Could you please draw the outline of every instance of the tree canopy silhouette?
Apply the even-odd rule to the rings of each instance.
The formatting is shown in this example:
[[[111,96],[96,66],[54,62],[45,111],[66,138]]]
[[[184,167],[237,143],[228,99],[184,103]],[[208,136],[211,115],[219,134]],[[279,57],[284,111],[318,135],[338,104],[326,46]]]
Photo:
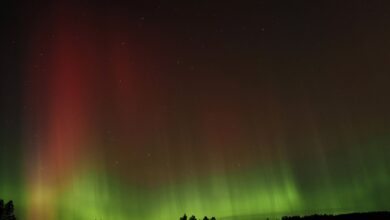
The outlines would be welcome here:
[[[12,200],[8,202],[8,203],[4,205],[4,201],[2,200],[0,200],[0,220],[16,220],[16,218],[14,214],[14,207],[13,202]]]
[[[181,220],[187,220],[187,215],[185,213],[184,216],[179,219]]]
[[[210,219],[206,216],[202,219],[205,220],[216,220],[216,218],[215,217],[211,217],[211,219]],[[179,219],[181,220],[187,220],[187,216],[185,213],[184,216]],[[188,219],[191,220],[197,220],[195,216],[193,215]]]

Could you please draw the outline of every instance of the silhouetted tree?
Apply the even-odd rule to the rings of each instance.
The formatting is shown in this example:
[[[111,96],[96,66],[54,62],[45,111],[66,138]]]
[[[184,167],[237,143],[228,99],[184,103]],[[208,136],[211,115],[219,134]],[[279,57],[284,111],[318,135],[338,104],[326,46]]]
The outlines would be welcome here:
[[[179,219],[181,220],[187,220],[187,215],[185,213],[184,216]]]
[[[13,202],[12,200],[8,202],[5,206],[6,215],[12,215],[14,211],[14,207]]]
[[[4,218],[3,217],[4,209],[4,201],[2,200],[0,200],[0,219]]]
[[[12,201],[9,201],[4,207],[4,203],[3,200],[0,200],[0,220],[16,220],[14,213],[14,206]]]
[[[211,219],[209,220],[216,220],[216,218],[215,217],[211,217]]]
[[[0,200],[0,219],[2,219],[4,211],[4,201],[2,200]]]
[[[209,220],[207,216],[206,216],[202,219],[205,220]]]
[[[188,219],[191,220],[197,220],[195,216],[193,215]]]

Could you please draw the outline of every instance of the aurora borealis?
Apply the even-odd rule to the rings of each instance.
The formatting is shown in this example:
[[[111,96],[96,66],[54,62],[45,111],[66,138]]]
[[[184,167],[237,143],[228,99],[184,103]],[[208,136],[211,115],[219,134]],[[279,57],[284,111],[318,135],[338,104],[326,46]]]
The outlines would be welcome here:
[[[80,220],[177,219],[185,213],[200,216],[215,216],[219,219],[260,219],[290,214],[333,213],[390,210],[390,68],[389,64],[390,38],[390,5],[384,1],[304,1],[294,2],[248,1],[240,3],[145,1],[147,2],[100,1],[10,1],[1,9],[3,30],[1,37],[0,184],[0,198],[15,201],[17,219],[38,220]]]

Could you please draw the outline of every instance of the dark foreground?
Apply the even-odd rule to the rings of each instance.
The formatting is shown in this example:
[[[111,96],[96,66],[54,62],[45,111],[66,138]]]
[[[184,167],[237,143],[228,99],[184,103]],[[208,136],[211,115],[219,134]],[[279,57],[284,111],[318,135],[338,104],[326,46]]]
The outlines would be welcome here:
[[[348,214],[332,215],[322,215],[300,216],[286,216],[282,217],[282,220],[297,220],[301,219],[308,220],[318,220],[316,219],[324,220],[329,219],[346,220],[357,219],[378,220],[376,219],[390,220],[390,212],[369,212],[365,213],[352,213]]]
[[[286,216],[282,217],[282,220],[301,220],[299,219],[306,220],[325,220],[329,219],[344,220],[360,219],[375,220],[390,220],[390,211],[382,211],[380,212],[372,212],[358,213],[354,213],[334,215],[326,215],[328,214],[318,215],[318,214],[307,216]],[[12,200],[5,204],[4,205],[4,201],[0,199],[0,220],[16,220],[14,213],[14,206]],[[189,219],[185,213],[179,220],[201,220],[202,218],[197,219],[193,214]],[[215,217],[208,218],[206,215],[202,220],[216,220]]]

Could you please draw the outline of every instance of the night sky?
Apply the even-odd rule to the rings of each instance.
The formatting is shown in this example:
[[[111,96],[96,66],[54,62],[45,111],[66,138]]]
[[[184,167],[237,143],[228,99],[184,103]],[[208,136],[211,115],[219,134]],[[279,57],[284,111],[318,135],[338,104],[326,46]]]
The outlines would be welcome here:
[[[384,1],[176,1],[44,1],[9,1],[1,5],[0,66],[0,198],[14,200],[17,218],[31,220],[80,220],[177,219],[185,213],[200,216],[215,216],[219,219],[247,219],[267,216],[274,217],[290,214],[335,213],[390,210],[390,1]]]

